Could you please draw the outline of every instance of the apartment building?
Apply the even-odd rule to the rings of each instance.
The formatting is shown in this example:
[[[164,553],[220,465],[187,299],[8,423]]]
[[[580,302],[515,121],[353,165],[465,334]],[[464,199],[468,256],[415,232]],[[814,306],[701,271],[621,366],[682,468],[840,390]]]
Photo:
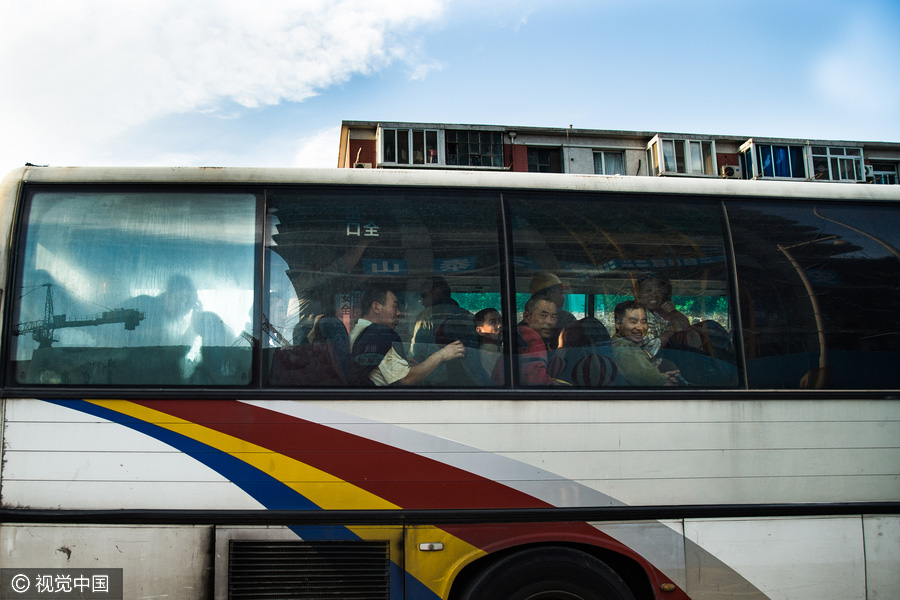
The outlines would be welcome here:
[[[342,121],[338,167],[488,170],[641,176],[705,177],[863,183],[896,185],[900,180],[900,143],[753,137],[749,136],[512,126],[358,121]]]

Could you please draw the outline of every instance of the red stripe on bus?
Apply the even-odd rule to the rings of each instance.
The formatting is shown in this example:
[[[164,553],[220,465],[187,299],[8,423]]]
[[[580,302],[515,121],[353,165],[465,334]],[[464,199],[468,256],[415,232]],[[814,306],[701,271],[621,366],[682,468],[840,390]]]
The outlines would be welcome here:
[[[338,477],[405,509],[490,508],[539,508],[552,505],[497,482],[420,455],[323,425],[237,401],[145,401],[135,403],[221,432],[282,454]]]

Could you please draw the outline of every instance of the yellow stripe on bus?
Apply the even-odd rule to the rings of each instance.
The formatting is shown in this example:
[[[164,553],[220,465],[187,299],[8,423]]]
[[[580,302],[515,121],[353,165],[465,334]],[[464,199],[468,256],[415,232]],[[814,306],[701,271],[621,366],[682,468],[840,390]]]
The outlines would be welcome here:
[[[382,498],[317,468],[241,439],[177,417],[129,401],[119,400],[85,400],[90,403],[158,426],[190,438],[233,456],[271,476],[302,495],[323,509],[351,509],[385,510],[402,508]],[[406,571],[427,587],[440,598],[446,598],[452,578],[464,565],[485,554],[485,552],[435,526],[415,527],[417,533],[412,539],[438,541],[444,545],[441,552],[421,552],[416,543],[406,549]],[[348,530],[365,540],[395,539],[399,527],[345,526]]]
[[[226,453],[266,473],[302,495],[323,509],[372,510],[396,509],[400,507],[380,497],[317,468],[241,439],[177,417],[127,401],[119,400],[86,400],[94,404],[144,421],[183,435]]]

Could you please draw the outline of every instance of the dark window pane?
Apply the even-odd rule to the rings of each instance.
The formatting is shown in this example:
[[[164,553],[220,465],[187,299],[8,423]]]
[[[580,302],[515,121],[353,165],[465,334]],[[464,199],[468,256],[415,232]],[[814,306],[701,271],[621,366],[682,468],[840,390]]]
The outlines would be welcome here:
[[[569,386],[598,388],[612,386],[663,386],[668,380],[663,373],[679,369],[683,378],[678,384],[702,387],[734,387],[739,382],[729,335],[732,327],[721,216],[715,204],[685,205],[675,199],[653,202],[605,196],[532,195],[520,194],[511,197],[518,330],[515,341],[519,350],[519,384],[527,386]],[[637,296],[652,310],[650,330],[639,342],[631,342],[623,332],[618,337],[614,307]]]
[[[486,369],[481,358],[499,360],[499,354],[485,357],[474,325],[474,313],[489,306],[499,308],[499,266],[496,195],[418,190],[278,190],[269,195],[269,207],[276,219],[270,220],[268,257],[269,297],[282,299],[267,312],[267,320],[277,333],[268,345],[269,386],[281,387],[310,386],[361,387],[394,383],[394,375],[408,375],[412,360],[421,363],[443,346],[460,339],[466,347],[466,356],[442,364],[417,385],[436,386],[494,386],[493,372]],[[368,311],[362,300],[367,288],[385,284],[397,298],[401,315],[379,333],[358,322]],[[453,295],[430,293],[435,278],[443,278]]]
[[[814,178],[818,180],[829,180],[828,166],[828,162],[827,158],[821,157],[814,157],[813,163],[814,173]]]
[[[438,162],[437,141],[438,136],[436,131],[426,131],[426,162],[429,164],[435,164]]]
[[[763,177],[774,177],[774,170],[771,146],[759,146],[759,164]]]
[[[425,164],[425,132],[421,130],[412,130],[413,164]]]
[[[774,169],[775,177],[791,177],[790,166],[790,162],[788,152],[788,148],[785,146],[773,146]]]
[[[383,132],[383,162],[396,162],[396,130],[390,129],[385,129]]]
[[[844,389],[895,388],[900,382],[900,318],[896,309],[900,302],[900,256],[896,249],[900,244],[900,216],[892,208],[863,206],[758,204],[729,206],[737,262],[749,383],[753,388],[833,388]]]
[[[790,159],[792,176],[796,178],[806,178],[805,162],[803,158],[803,148],[798,146],[792,146],[790,149]]]
[[[410,160],[409,153],[409,130],[397,130],[397,163],[402,164],[409,164]]]

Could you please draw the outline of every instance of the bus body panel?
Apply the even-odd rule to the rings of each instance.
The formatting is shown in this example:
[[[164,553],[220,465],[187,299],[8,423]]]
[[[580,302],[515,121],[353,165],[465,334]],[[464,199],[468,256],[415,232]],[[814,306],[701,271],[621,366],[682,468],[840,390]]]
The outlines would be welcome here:
[[[243,471],[191,448],[193,443],[292,486],[315,505],[339,509],[572,507],[880,502],[892,501],[900,492],[895,469],[900,462],[900,407],[892,401],[829,401],[826,410],[811,402],[727,400],[703,401],[506,402],[474,401],[417,402],[417,414],[411,418],[408,402],[176,401],[66,401],[8,400],[6,414],[3,501],[8,506],[29,506],[36,509],[251,509],[264,507],[233,489]],[[341,478],[338,447],[349,439],[367,455]],[[277,450],[261,445],[288,426],[297,438],[280,440]],[[517,492],[503,497],[480,496],[491,482]],[[383,499],[383,488],[397,486],[404,503]],[[253,427],[226,421],[249,414],[260,420]],[[150,486],[180,493],[146,494]],[[94,491],[101,482],[111,493],[98,496]],[[169,444],[183,439],[184,449]],[[539,453],[532,442],[542,439]]]

